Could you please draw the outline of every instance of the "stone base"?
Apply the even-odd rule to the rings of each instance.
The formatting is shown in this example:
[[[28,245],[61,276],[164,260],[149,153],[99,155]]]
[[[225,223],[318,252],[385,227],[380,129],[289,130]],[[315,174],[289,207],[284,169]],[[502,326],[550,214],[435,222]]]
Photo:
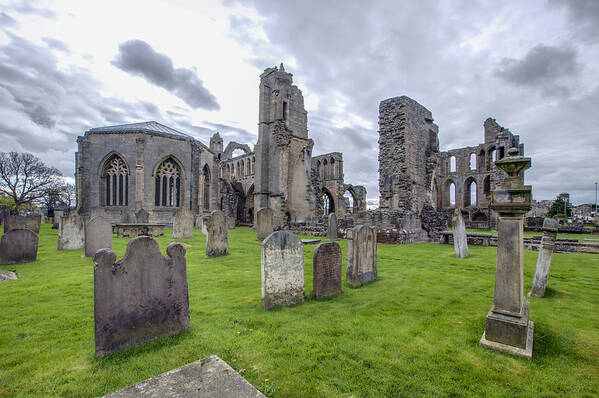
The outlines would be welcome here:
[[[526,343],[524,347],[518,347],[493,341],[487,340],[486,335],[486,330],[483,334],[480,340],[480,344],[484,347],[495,350],[508,353],[514,355],[524,357],[530,360],[532,359],[533,348],[534,330],[534,325],[533,321],[528,321],[526,329]]]

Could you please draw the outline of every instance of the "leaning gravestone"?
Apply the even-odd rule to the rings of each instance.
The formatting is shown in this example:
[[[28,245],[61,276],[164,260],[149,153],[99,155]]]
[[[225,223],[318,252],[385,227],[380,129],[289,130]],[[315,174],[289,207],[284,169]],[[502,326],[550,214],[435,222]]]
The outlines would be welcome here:
[[[183,207],[176,212],[174,216],[173,225],[173,232],[172,239],[184,239],[193,238],[194,217],[191,211],[188,207]]]
[[[162,256],[158,243],[152,238],[145,235],[132,239],[128,244],[125,256],[116,264],[116,254],[110,249],[101,249],[94,256],[94,297],[95,343],[96,355],[100,356],[110,353],[120,351],[128,347],[159,336],[167,336],[189,328],[189,306],[186,270],[185,247],[179,243],[171,243],[166,250],[168,257]]]
[[[21,215],[8,215],[5,220],[4,229],[4,233],[8,232],[15,229],[28,229],[34,232],[34,233],[39,234],[41,221],[41,215],[19,216]]]
[[[35,261],[37,257],[38,243],[38,236],[32,231],[28,229],[13,229],[2,236],[0,243],[0,264],[10,264],[30,262]]]
[[[543,236],[541,241],[541,245],[539,249],[539,254],[537,259],[536,270],[531,289],[528,295],[535,297],[543,297],[545,293],[550,266],[558,229],[559,227],[557,220],[550,218],[545,218],[543,224]]]
[[[204,219],[207,228],[206,249],[206,257],[214,257],[226,254],[228,253],[228,230],[226,217],[222,211],[216,210],[211,213],[210,217]]]
[[[313,257],[313,291],[316,298],[331,296],[341,293],[342,285],[342,269],[341,248],[337,242],[325,242],[318,245],[315,250]]]
[[[262,241],[273,232],[273,210],[269,208],[260,208],[256,214],[257,230],[257,240]]]
[[[332,241],[334,241],[338,239],[338,222],[335,213],[331,213],[328,217],[328,219],[327,240]]]
[[[465,224],[460,209],[456,208],[454,211],[452,218],[453,235],[454,247],[455,253],[457,258],[465,258],[469,256],[467,240],[467,236]]]
[[[183,366],[174,370],[159,375],[105,396],[104,398],[144,398],[153,397],[157,398],[174,397],[217,398],[265,398],[265,396],[247,381],[224,361],[217,356],[213,355]]]
[[[142,208],[143,209],[138,210],[135,214],[136,219],[136,223],[141,224],[145,224],[149,223],[149,214],[146,210]]]
[[[302,302],[304,298],[304,266],[303,245],[297,236],[289,231],[275,231],[263,241],[261,248],[262,303],[263,309],[269,309],[279,305],[289,306]]]
[[[100,216],[96,216],[87,222],[85,229],[85,257],[93,257],[98,250],[104,248],[112,249],[112,226],[109,220]]]
[[[377,278],[377,258],[376,235],[376,230],[374,226],[360,225],[350,230],[348,238],[348,247],[347,260],[346,279],[347,283],[354,287],[359,286],[374,280]]]
[[[60,220],[58,234],[58,250],[75,250],[85,248],[85,225],[84,220],[77,212],[73,211],[67,216],[61,217]]]

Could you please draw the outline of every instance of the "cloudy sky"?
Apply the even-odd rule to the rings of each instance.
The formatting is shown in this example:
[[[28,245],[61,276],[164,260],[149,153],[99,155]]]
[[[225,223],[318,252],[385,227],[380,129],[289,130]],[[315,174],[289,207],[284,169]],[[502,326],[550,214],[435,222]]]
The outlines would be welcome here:
[[[569,191],[574,203],[594,202],[594,184],[599,178],[599,0],[500,1],[340,1],[192,1],[70,1],[8,2],[0,0],[0,150],[30,151],[72,177],[77,136],[92,127],[153,119],[188,133],[207,143],[210,135],[217,129],[225,139],[253,145],[257,139],[259,73],[283,61],[303,92],[308,113],[310,135],[315,141],[314,154],[343,151],[346,182],[366,185],[369,199],[378,199],[377,119],[380,100],[406,94],[431,110],[440,130],[441,150],[479,144],[483,138],[482,122],[490,116],[519,136],[534,164],[526,177],[536,199],[553,199],[558,192]]]

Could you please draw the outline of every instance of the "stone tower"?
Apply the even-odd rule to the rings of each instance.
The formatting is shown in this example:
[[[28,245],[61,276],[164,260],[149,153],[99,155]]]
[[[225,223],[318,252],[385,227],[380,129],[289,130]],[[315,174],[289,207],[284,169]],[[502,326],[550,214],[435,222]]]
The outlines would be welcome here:
[[[216,154],[222,153],[223,151],[223,140],[218,132],[215,132],[210,139],[210,150]]]
[[[315,196],[310,184],[311,156],[313,141],[308,138],[307,117],[302,94],[298,87],[292,84],[292,74],[286,72],[282,64],[278,67],[268,68],[260,75],[259,116],[259,137],[255,147],[256,157],[255,180],[255,203],[256,209],[268,207],[273,210],[275,227],[289,222],[309,222],[314,213]]]
[[[380,210],[399,212],[400,228],[413,232],[419,233],[422,229],[420,215],[426,204],[427,210],[432,210],[436,202],[435,181],[437,169],[439,148],[438,135],[438,126],[433,123],[433,118],[430,111],[409,97],[403,96],[383,100],[379,106],[379,172]]]

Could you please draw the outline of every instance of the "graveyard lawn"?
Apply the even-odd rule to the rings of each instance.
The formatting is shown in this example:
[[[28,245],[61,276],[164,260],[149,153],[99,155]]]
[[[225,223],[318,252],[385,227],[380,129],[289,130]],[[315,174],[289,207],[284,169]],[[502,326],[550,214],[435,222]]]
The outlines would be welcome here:
[[[0,282],[0,396],[100,396],[210,355],[218,355],[268,397],[527,396],[599,396],[599,256],[586,254],[554,254],[545,298],[531,298],[531,319],[535,322],[534,355],[532,362],[480,347],[486,314],[492,305],[496,248],[472,246],[467,259],[456,259],[453,246],[436,244],[378,245],[378,280],[353,290],[344,284],[342,294],[323,300],[312,299],[312,256],[316,245],[304,245],[306,301],[300,305],[266,311],[261,308],[260,245],[249,227],[229,230],[230,255],[205,259],[205,238],[196,228],[193,239],[179,240],[186,244],[191,321],[189,330],[172,337],[157,339],[125,352],[98,358],[94,356],[93,267],[91,258],[82,258],[83,250],[56,251],[57,231],[42,223],[37,262],[0,266],[4,270],[17,270],[20,280]],[[525,251],[525,292],[529,292],[538,252]],[[121,259],[128,240],[114,238],[113,249]],[[162,253],[172,240],[169,228],[158,240]],[[344,260],[344,277],[347,242],[340,239]]]
[[[574,233],[557,233],[557,239],[574,239],[583,242],[585,238],[595,239],[599,239],[599,235],[590,233],[580,233],[582,234]],[[493,235],[497,236],[497,232],[490,229],[476,228],[466,228],[467,232],[480,233],[490,233]],[[537,236],[537,237],[541,237],[543,233],[542,231],[540,232],[524,231],[524,237],[529,238]],[[586,243],[592,243],[591,241]]]

